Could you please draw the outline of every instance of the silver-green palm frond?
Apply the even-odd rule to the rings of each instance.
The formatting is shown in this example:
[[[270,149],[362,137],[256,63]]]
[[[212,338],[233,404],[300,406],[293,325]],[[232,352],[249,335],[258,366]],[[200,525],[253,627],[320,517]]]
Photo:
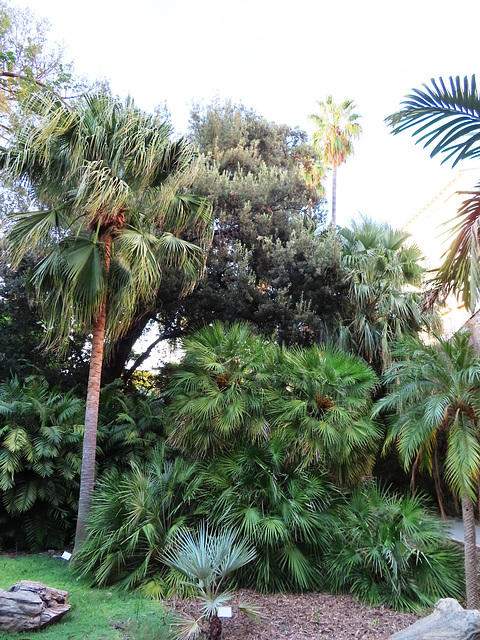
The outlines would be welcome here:
[[[453,167],[464,158],[476,158],[480,156],[480,97],[477,90],[474,74],[469,82],[468,76],[463,79],[450,77],[447,85],[442,78],[431,80],[431,86],[424,84],[423,90],[415,89],[403,101],[401,110],[387,118],[387,122],[393,129],[395,135],[410,128],[415,128],[413,135],[417,137],[417,142],[423,143],[424,148],[435,144],[430,153],[432,157],[440,153],[446,154],[443,162],[454,158]]]

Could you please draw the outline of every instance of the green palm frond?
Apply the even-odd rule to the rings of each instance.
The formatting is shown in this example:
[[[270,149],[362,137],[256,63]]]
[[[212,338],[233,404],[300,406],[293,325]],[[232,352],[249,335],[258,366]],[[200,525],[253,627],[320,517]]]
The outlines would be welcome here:
[[[415,126],[413,134],[424,147],[436,144],[430,153],[432,157],[440,153],[446,154],[444,162],[454,157],[453,167],[464,158],[475,158],[480,156],[480,97],[477,90],[474,74],[469,82],[468,76],[463,79],[450,77],[447,85],[441,77],[438,81],[431,79],[431,86],[424,84],[424,90],[414,89],[402,103],[403,107],[400,111],[388,117],[387,121],[393,128],[393,133],[397,134]]]
[[[456,218],[448,223],[450,227],[448,234],[453,240],[448,250],[444,256],[444,261],[432,281],[434,297],[447,295],[453,293],[460,295],[466,307],[474,311],[479,297],[480,285],[480,184],[476,184],[475,190],[459,193],[467,197],[458,210]]]

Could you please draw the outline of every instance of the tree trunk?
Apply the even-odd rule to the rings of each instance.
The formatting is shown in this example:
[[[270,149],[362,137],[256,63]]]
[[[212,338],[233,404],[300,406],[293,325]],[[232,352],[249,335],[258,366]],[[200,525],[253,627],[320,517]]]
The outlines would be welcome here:
[[[209,623],[208,636],[208,640],[221,640],[222,634],[222,620],[215,615],[211,619]]]
[[[84,435],[80,484],[80,492],[74,549],[74,554],[78,551],[85,539],[87,534],[86,526],[90,511],[93,493],[95,474],[95,458],[101,378],[106,320],[106,299],[102,304],[101,308],[94,321],[91,356],[87,392]]]
[[[335,227],[337,223],[336,214],[336,200],[337,178],[337,168],[335,165],[333,168],[332,191],[332,217],[331,224]]]
[[[465,493],[462,498],[462,513],[464,530],[465,578],[466,586],[466,603],[467,609],[477,609],[478,605],[478,582],[477,567],[476,544],[475,519],[473,504],[471,499]]]
[[[104,364],[103,371],[103,381],[107,384],[118,378],[122,377],[125,371],[125,366],[135,343],[141,336],[145,328],[150,320],[155,318],[155,313],[148,313],[139,318],[135,323],[131,325],[123,336],[117,340],[113,347],[113,351]]]

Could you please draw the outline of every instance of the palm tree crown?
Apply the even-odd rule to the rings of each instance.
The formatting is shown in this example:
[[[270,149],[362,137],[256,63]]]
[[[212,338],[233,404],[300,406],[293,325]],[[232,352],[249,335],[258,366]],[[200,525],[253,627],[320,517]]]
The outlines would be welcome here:
[[[324,159],[327,165],[333,168],[332,219],[332,225],[336,224],[336,170],[353,152],[353,140],[358,139],[363,129],[358,122],[360,115],[355,112],[357,105],[351,100],[346,100],[338,105],[334,103],[332,95],[327,97],[325,102],[317,101],[320,113],[309,115],[310,119],[315,122],[317,129],[313,136],[314,145],[322,148]]]
[[[435,318],[434,314],[427,314],[422,311],[420,291],[421,280],[424,270],[419,263],[423,255],[417,245],[409,243],[409,234],[384,223],[364,219],[359,222],[352,222],[350,227],[341,229],[339,233],[342,244],[342,260],[349,273],[351,312],[342,322],[339,334],[339,343],[343,349],[356,351],[380,373],[390,361],[390,345],[405,334],[429,328]]]

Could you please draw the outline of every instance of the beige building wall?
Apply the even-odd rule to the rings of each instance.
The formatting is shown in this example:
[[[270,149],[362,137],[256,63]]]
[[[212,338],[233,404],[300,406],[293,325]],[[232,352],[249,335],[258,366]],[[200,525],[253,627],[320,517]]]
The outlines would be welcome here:
[[[452,173],[452,179],[446,186],[419,211],[401,227],[410,233],[412,242],[418,245],[425,256],[423,264],[428,271],[437,269],[442,264],[442,259],[450,244],[449,233],[459,207],[466,196],[462,196],[457,192],[471,190],[478,182],[480,175],[480,168],[458,170]],[[454,333],[467,322],[471,315],[465,308],[454,296],[450,296],[442,313],[444,335],[448,336]]]

